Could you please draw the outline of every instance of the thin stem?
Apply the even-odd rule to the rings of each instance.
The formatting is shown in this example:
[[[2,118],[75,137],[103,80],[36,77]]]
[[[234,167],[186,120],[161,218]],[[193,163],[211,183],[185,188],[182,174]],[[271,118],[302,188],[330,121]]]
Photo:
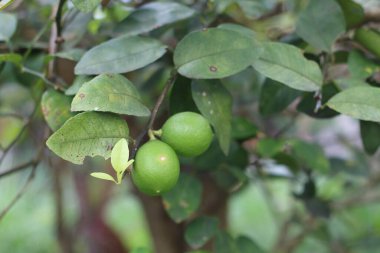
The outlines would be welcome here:
[[[0,173],[0,178],[7,176],[12,174],[23,170],[35,165],[35,164],[37,161],[38,160],[34,159],[30,161],[16,166],[12,168]]]
[[[177,73],[176,70],[173,70],[162,91],[159,97],[156,102],[155,106],[152,110],[151,116],[145,129],[137,138],[134,147],[131,152],[131,159],[134,159],[135,156],[138,148],[139,148],[143,139],[146,135],[148,131],[152,129],[159,110],[161,105],[175,81],[177,77]]]
[[[23,195],[26,191],[28,187],[33,179],[35,175],[35,173],[38,163],[35,163],[31,172],[24,185],[23,186],[13,199],[8,205],[7,207],[3,209],[3,210],[0,214],[0,221],[2,220],[9,211]]]
[[[23,57],[25,59],[29,56],[32,51],[33,47],[51,25],[54,22],[50,20],[40,29],[40,30],[33,39],[31,43],[29,45],[26,52],[25,53]]]
[[[22,72],[27,73],[28,73],[37,77],[44,81],[46,84],[54,88],[54,89],[61,88],[55,84],[48,79],[41,73],[28,68],[24,66],[23,66],[21,70]]]

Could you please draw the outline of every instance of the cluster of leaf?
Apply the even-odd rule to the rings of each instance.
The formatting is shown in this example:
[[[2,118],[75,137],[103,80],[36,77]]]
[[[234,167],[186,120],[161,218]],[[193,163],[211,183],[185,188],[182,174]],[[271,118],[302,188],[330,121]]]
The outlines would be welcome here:
[[[44,60],[63,59],[75,62],[75,81],[62,92],[48,88],[41,98],[42,111],[46,121],[53,133],[47,142],[48,147],[56,154],[66,160],[81,165],[86,157],[102,156],[106,159],[110,158],[115,144],[121,139],[133,140],[125,116],[150,117],[148,91],[159,90],[168,72],[174,69],[180,76],[175,83],[170,96],[170,112],[186,111],[198,111],[208,119],[214,129],[217,139],[204,155],[188,162],[197,168],[199,173],[209,173],[220,186],[227,190],[232,191],[248,181],[245,169],[248,164],[248,151],[242,148],[242,142],[255,138],[259,129],[251,123],[250,117],[235,117],[232,112],[243,103],[242,79],[251,83],[263,79],[258,98],[258,113],[262,120],[282,112],[297,100],[296,110],[315,118],[331,118],[341,113],[360,120],[361,133],[365,150],[372,155],[380,145],[379,133],[380,109],[378,81],[374,78],[380,70],[379,59],[380,34],[374,30],[362,27],[364,20],[364,9],[352,0],[327,0],[309,1],[307,6],[298,10],[294,7],[295,18],[285,16],[275,24],[279,30],[291,30],[290,35],[276,34],[272,40],[261,31],[274,29],[272,24],[255,21],[276,6],[277,1],[254,1],[234,0],[210,1],[200,8],[197,1],[155,1],[136,7],[116,1],[106,8],[100,7],[101,0],[72,0],[74,7],[67,5],[63,10],[69,14],[77,9],[81,11],[63,29],[64,44],[61,51]],[[318,145],[295,139],[262,138],[252,152],[261,159],[271,159],[286,166],[295,174],[309,168],[317,173],[329,173],[330,163]],[[258,252],[255,245],[241,237],[234,239],[217,229],[215,218],[200,217],[189,223],[185,239],[191,247],[198,248],[215,235],[215,248],[217,252]],[[163,196],[164,207],[175,222],[181,222],[191,217],[199,207],[202,194],[202,184],[198,178],[182,173],[177,187]],[[22,72],[27,70],[27,56],[16,51],[0,54],[0,72],[6,62]],[[17,19],[14,14],[0,13],[0,24],[9,24],[0,29],[0,40],[9,43],[16,30]],[[349,75],[334,75],[333,68],[341,65],[348,66]],[[87,51],[82,48],[89,43],[83,36],[98,33]],[[341,48],[344,41],[354,43],[356,50]],[[116,171],[118,183],[123,172],[127,167],[123,166]],[[91,34],[85,34],[87,27]],[[237,91],[239,98],[233,94]]]

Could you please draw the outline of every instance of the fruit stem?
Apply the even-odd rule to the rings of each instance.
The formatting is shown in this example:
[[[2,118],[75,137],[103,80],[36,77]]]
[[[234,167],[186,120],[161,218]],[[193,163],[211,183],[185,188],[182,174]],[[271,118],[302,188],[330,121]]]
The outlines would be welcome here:
[[[161,137],[162,133],[162,129],[158,129],[160,130],[152,130],[152,132],[155,136],[160,137]]]
[[[150,140],[156,140],[156,138],[154,134],[154,130],[150,129],[148,131],[148,135]]]

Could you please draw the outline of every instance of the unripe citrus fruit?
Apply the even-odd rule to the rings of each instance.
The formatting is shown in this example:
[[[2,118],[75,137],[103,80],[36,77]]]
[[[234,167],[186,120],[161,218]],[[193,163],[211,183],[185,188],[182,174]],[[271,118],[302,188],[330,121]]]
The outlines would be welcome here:
[[[178,180],[180,167],[178,158],[174,150],[170,146],[163,142],[158,140],[152,140],[141,146],[137,152],[135,159],[134,168],[132,172],[132,179],[137,188],[141,191],[149,195],[158,195],[169,190],[174,187]]]
[[[161,140],[168,144],[180,155],[188,157],[198,156],[207,150],[211,143],[213,137],[213,133],[209,123],[206,118],[201,115],[197,113],[191,112],[183,112],[174,115],[169,118],[164,124],[162,128]]]

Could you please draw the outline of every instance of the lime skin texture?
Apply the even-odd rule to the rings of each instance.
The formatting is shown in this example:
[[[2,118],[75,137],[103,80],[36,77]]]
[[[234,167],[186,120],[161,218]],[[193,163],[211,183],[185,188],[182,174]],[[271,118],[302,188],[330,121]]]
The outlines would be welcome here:
[[[158,140],[152,140],[141,146],[137,152],[135,159],[134,168],[132,172],[132,179],[137,188],[142,192],[148,195],[154,196],[159,195],[172,189],[176,184],[178,180],[180,169],[180,164],[177,156],[174,150],[167,144]]]
[[[205,152],[209,147],[212,141],[213,137],[213,133],[210,125],[206,118],[201,115],[197,113],[191,112],[181,112],[170,117],[164,124],[162,128],[161,140],[166,143],[170,145],[179,155],[186,157],[194,157],[199,155]]]

